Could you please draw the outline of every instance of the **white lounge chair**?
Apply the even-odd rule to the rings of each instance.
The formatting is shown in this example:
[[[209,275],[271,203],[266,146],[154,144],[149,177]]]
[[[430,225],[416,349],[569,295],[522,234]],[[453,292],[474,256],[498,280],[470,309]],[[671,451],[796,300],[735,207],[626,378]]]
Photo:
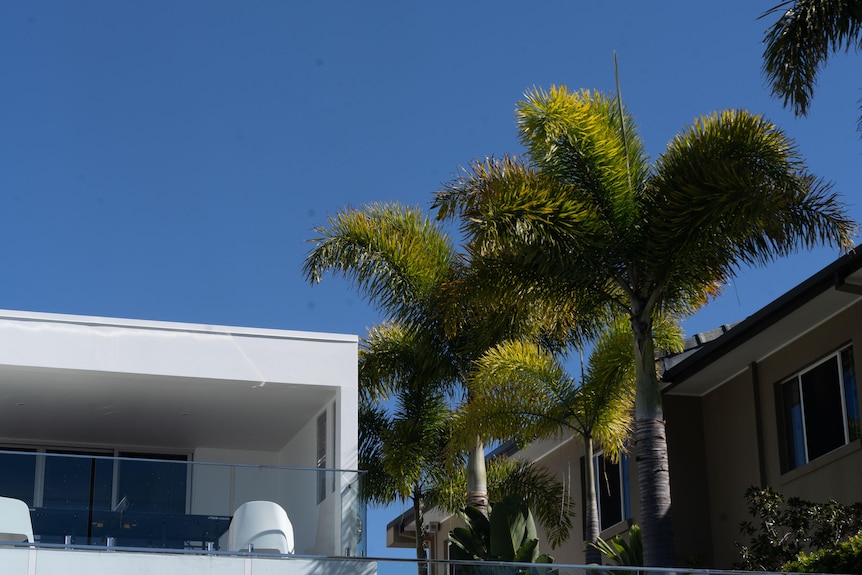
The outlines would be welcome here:
[[[228,532],[228,548],[232,551],[244,551],[249,550],[251,545],[254,552],[277,553],[285,554],[294,552],[294,535],[292,525],[284,509],[276,503],[268,501],[253,501],[242,504],[236,511],[231,521]]]
[[[25,502],[17,499],[4,497],[0,497],[0,541],[5,542],[13,542],[17,543],[24,542],[34,542],[34,538],[32,524],[29,507]]]

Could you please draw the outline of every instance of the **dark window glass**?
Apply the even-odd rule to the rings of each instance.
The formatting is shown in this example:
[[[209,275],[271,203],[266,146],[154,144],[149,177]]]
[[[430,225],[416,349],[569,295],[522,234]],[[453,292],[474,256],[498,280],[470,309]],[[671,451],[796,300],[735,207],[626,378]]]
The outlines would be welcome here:
[[[837,357],[820,364],[801,376],[801,384],[804,408],[804,416],[806,424],[806,436],[808,452],[808,461],[812,460],[845,444],[845,428]]]
[[[3,449],[6,451],[15,451],[15,453],[0,453],[0,495],[24,501],[28,506],[33,507],[36,475],[36,454],[31,451]]]
[[[859,437],[859,416],[858,395],[852,349],[848,347],[833,356],[778,386],[783,434],[783,465],[786,472],[838,448]]]
[[[80,457],[61,455],[68,452],[48,451],[46,456],[43,486],[43,507],[38,510],[35,522],[38,527],[41,543],[62,543],[67,535],[72,537],[72,542],[76,544],[88,543],[95,544],[103,542],[92,538],[90,528],[93,518],[91,509],[105,511],[111,509],[111,497],[113,474],[113,460],[90,457]]]
[[[621,480],[620,463],[611,463],[602,454],[596,457],[596,476],[597,484],[596,489],[601,531],[607,529],[623,520],[623,492]]]
[[[186,509],[187,473],[186,456],[176,456],[177,461],[157,461],[144,459],[153,455],[123,453],[120,457],[140,457],[140,459],[123,459],[119,461],[118,484],[118,510],[126,509],[131,512],[169,513],[184,514]],[[157,455],[161,458],[172,458],[172,456]]]
[[[86,508],[92,503],[94,509],[110,510],[113,472],[113,464],[111,460],[88,457],[79,457],[47,456],[45,463],[43,506],[54,508]],[[48,451],[49,454],[57,452]]]
[[[594,455],[595,483],[599,528],[603,531],[617,524],[630,516],[630,508],[628,488],[628,464],[626,456],[622,454],[618,463],[611,463],[602,454]],[[581,457],[581,492],[584,509],[586,508],[585,477],[585,469],[584,458]],[[582,513],[583,527],[586,532],[586,517]]]
[[[791,469],[803,464],[806,460],[802,408],[798,377],[782,385],[783,412],[784,418],[785,456],[787,467]]]
[[[318,416],[317,423],[317,460],[316,465],[318,469],[326,469],[326,460],[327,446],[326,442],[327,424],[326,412],[325,411]],[[326,471],[318,471],[317,494],[317,502],[320,503],[326,498]]]

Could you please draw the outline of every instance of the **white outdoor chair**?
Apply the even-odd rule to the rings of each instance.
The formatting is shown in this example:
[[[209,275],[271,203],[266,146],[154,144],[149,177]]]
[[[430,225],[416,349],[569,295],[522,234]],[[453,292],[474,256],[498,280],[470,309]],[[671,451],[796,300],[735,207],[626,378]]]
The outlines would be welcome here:
[[[284,509],[276,503],[268,501],[251,501],[241,505],[234,514],[228,530],[228,549],[232,551],[248,551],[251,544],[253,551],[285,554],[294,552],[294,535],[292,525]]]
[[[4,497],[0,497],[0,541],[5,542],[34,542],[34,538],[32,524],[29,507],[25,502],[17,499]]]

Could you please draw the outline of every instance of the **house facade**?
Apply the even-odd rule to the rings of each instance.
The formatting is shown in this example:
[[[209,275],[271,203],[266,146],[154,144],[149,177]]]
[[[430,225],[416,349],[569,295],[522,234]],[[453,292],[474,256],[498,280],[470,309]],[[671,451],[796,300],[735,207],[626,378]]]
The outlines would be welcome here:
[[[666,370],[664,400],[667,424],[676,538],[681,557],[700,558],[712,567],[730,567],[738,558],[739,522],[749,519],[743,494],[749,486],[770,486],[785,495],[816,501],[836,500],[845,504],[862,500],[862,441],[860,437],[860,401],[856,374],[862,364],[853,354],[862,344],[862,255],[848,254]]]
[[[357,469],[357,336],[6,311],[0,313],[0,496],[24,501],[30,509],[35,547],[0,548],[0,563],[22,562],[32,567],[38,554],[41,564],[62,563],[70,569],[43,573],[101,572],[95,566],[105,560],[116,567],[119,553],[133,552],[136,567],[155,561],[159,573],[188,572],[170,565],[171,559],[191,565],[199,552],[212,574],[231,563],[228,539],[232,516],[242,504],[263,499],[283,508],[292,526],[290,549],[296,555],[349,557],[364,555],[364,505],[360,502],[361,476]]]
[[[690,339],[685,353],[664,360],[663,391],[671,476],[674,533],[679,566],[727,569],[739,561],[740,522],[749,519],[744,493],[751,486],[771,486],[785,495],[816,501],[835,499],[846,504],[862,500],[862,440],[860,436],[860,396],[855,376],[862,363],[853,353],[862,343],[862,254],[847,254],[745,320]],[[553,440],[538,442],[510,455],[534,461],[552,471],[562,482],[575,502],[576,516],[569,540],[555,550],[543,542],[540,546],[560,563],[584,563],[583,488],[583,446],[568,435]],[[602,537],[606,539],[626,531],[640,517],[635,449],[618,463],[606,461],[600,452],[596,457],[597,489]],[[428,542],[432,557],[447,558],[448,534],[458,519],[438,516]],[[406,515],[389,524],[390,544],[403,546],[412,541],[413,527]]]

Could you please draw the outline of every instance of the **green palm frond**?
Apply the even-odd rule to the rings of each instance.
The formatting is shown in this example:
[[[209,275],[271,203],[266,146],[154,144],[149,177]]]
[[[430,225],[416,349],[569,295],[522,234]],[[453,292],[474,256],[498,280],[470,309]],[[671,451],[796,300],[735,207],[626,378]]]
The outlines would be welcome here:
[[[359,292],[380,309],[400,320],[419,320],[427,314],[427,303],[449,272],[455,253],[449,237],[417,208],[409,208],[397,204],[371,204],[359,209],[347,209],[330,218],[327,226],[319,226],[315,230],[320,236],[311,240],[315,245],[304,262],[303,272],[307,280],[313,283],[320,281],[326,272],[335,272],[354,282]]]
[[[445,473],[443,451],[448,439],[449,420],[451,416],[447,395],[454,383],[457,373],[440,353],[439,347],[431,334],[411,330],[399,323],[387,322],[372,328],[360,347],[359,360],[360,408],[360,467],[368,471],[369,502],[381,504],[407,500],[416,495],[416,489],[438,481],[438,476]],[[384,409],[379,401],[390,398],[390,408]]]
[[[445,472],[445,462],[442,452],[447,442],[448,419],[451,413],[443,395],[414,386],[400,389],[395,396],[395,409],[389,412],[381,406],[372,404],[366,400],[360,403],[359,423],[360,467],[367,471],[367,499],[376,504],[386,504],[410,499],[414,494],[415,485],[425,486],[436,483]]]
[[[762,265],[799,249],[829,244],[846,250],[851,247],[855,225],[845,214],[845,208],[828,185],[810,175],[794,143],[775,126],[763,118],[744,111],[726,111],[702,118],[676,137],[656,163],[655,174],[649,181],[651,204],[639,260],[652,271],[654,285],[669,292],[667,298],[680,299],[683,293],[697,294],[720,282],[725,282],[740,265]]]
[[[862,30],[862,10],[857,3],[844,0],[800,0],[783,2],[764,13],[761,18],[780,12],[780,17],[766,32],[763,58],[763,71],[774,95],[782,99],[784,107],[790,107],[796,115],[807,115],[817,82],[817,74],[832,53],[858,48],[859,37]]]
[[[509,495],[521,495],[533,511],[537,521],[544,529],[549,542],[554,549],[567,539],[572,527],[572,518],[574,514],[574,502],[572,495],[558,478],[543,467],[521,460],[501,458],[493,461],[489,468],[489,491],[493,492],[492,500],[499,501]]]
[[[570,416],[566,411],[569,398],[577,386],[566,374],[556,359],[537,345],[519,341],[509,341],[492,348],[475,363],[468,380],[468,386],[471,392],[471,401],[456,412],[452,427],[452,442],[464,449],[477,434],[485,440],[514,440],[523,445],[541,435],[547,435],[564,427]]]
[[[630,229],[638,216],[636,193],[648,172],[648,163],[632,118],[623,110],[624,116],[621,122],[619,102],[598,92],[585,91],[571,92],[564,87],[553,87],[547,92],[535,88],[527,93],[525,101],[519,102],[516,109],[521,141],[527,148],[533,161],[543,173],[549,173],[555,180],[567,184],[566,192],[592,204],[591,211],[603,213],[602,221],[609,225],[607,232],[611,238]],[[626,126],[625,139],[621,124]]]
[[[360,402],[359,413],[359,467],[365,471],[365,486],[362,493],[364,498],[370,503],[377,505],[387,504],[399,499],[399,492],[384,466],[384,439],[388,426],[388,422],[385,411],[382,407],[372,405],[366,402]]]
[[[372,327],[366,337],[361,341],[358,364],[360,393],[370,401],[385,400],[402,387],[419,384],[432,390],[449,391],[457,384],[459,374],[455,359],[451,357],[450,348],[433,333],[423,330],[416,330],[395,322],[385,322]]]

